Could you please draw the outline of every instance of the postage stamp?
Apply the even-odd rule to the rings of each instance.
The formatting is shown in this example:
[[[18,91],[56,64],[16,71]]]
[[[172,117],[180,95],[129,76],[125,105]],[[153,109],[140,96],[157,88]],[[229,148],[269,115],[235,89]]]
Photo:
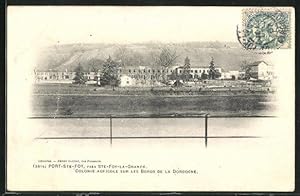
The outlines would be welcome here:
[[[267,9],[256,8],[252,9],[244,9],[242,12],[242,29],[237,28],[237,34],[238,40],[242,46],[246,49],[282,49],[291,47],[290,32],[291,19],[290,12],[285,10],[275,9]]]

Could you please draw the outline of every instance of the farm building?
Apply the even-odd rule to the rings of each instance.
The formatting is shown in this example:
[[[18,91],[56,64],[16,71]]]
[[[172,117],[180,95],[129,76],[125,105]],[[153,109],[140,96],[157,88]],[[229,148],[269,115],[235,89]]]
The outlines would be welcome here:
[[[262,61],[258,61],[250,64],[248,66],[250,69],[250,73],[251,77],[256,79],[263,80],[267,80],[272,79],[273,73],[272,66],[268,65],[266,62]]]

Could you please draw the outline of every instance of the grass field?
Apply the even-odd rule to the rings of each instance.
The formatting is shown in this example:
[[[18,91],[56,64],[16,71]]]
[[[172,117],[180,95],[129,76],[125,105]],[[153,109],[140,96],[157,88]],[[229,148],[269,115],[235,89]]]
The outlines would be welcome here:
[[[239,91],[234,89],[225,93],[205,90],[199,92],[198,90],[176,89],[175,92],[163,89],[155,90],[139,90],[117,89],[116,90],[101,88],[96,89],[94,86],[54,85],[39,85],[34,87],[32,99],[32,116],[41,116],[92,117],[114,115],[138,115],[143,116],[176,114],[181,115],[197,115],[207,113],[214,115],[252,116],[257,116],[272,115],[274,109],[275,101],[274,97],[272,93],[260,92]]]

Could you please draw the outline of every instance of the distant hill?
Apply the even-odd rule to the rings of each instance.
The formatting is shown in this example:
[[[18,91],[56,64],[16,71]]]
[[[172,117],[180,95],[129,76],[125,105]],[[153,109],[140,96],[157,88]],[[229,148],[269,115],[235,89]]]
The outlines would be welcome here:
[[[239,70],[243,62],[247,62],[249,63],[260,60],[259,55],[255,54],[254,52],[243,49],[238,43],[218,42],[200,42],[178,43],[173,43],[169,44],[149,42],[150,43],[122,44],[69,44],[49,47],[42,50],[37,63],[36,70],[45,71],[50,69],[60,71],[73,71],[79,64],[87,71],[91,71],[94,69],[101,69],[103,62],[110,56],[116,61],[125,66],[158,66],[155,61],[155,59],[160,53],[163,48],[168,48],[172,51],[176,52],[177,57],[176,62],[177,65],[181,65],[184,63],[184,59],[188,56],[193,67],[203,67],[208,66],[212,56],[215,62],[216,66],[223,68],[225,71],[232,70]]]

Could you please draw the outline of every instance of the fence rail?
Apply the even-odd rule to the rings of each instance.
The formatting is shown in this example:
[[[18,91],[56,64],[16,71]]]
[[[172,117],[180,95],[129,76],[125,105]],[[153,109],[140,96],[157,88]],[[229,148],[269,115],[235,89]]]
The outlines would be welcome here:
[[[205,147],[208,147],[208,138],[229,138],[227,139],[234,138],[260,138],[260,136],[252,136],[248,135],[236,136],[209,136],[209,126],[208,119],[219,118],[273,118],[277,116],[222,116],[220,115],[216,116],[207,114],[195,115],[183,115],[173,114],[171,115],[153,115],[143,116],[137,115],[139,116],[129,115],[110,115],[94,117],[67,117],[63,116],[57,117],[29,117],[29,119],[70,119],[74,118],[87,119],[99,119],[103,118],[105,119],[109,119],[109,136],[105,137],[106,136],[100,137],[39,137],[35,139],[94,139],[100,139],[109,140],[112,146],[114,139],[204,139],[205,143]],[[113,119],[119,119],[122,118],[128,119],[133,118],[137,119],[144,118],[195,118],[204,119],[204,135],[190,136],[187,135],[183,136],[125,136],[113,136]]]

